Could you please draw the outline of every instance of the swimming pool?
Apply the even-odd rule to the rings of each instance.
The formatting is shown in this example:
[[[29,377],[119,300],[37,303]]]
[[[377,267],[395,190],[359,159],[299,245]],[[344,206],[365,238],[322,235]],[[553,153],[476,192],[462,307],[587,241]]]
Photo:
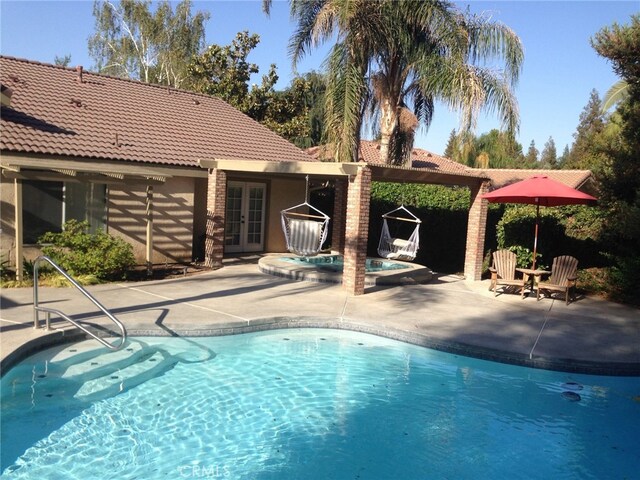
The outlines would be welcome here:
[[[118,478],[385,479],[464,478],[635,478],[640,459],[637,442],[640,426],[640,378],[592,376],[531,369],[448,354],[362,333],[320,329],[272,331],[224,337],[174,338],[132,338],[125,351],[107,353],[92,342],[61,346],[38,353],[11,369],[2,379],[2,478]]]

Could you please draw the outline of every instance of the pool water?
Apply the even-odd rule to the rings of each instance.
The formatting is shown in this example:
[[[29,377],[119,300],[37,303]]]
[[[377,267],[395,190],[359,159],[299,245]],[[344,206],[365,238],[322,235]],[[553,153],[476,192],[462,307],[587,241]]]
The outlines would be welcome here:
[[[318,271],[337,272],[342,273],[344,268],[343,256],[338,255],[321,255],[323,256],[305,257],[282,257],[281,260],[300,265],[314,266]],[[367,258],[365,264],[365,272],[377,272],[403,269],[407,269],[409,265],[400,263],[372,258]]]
[[[213,478],[280,479],[433,479],[560,478],[568,479],[637,478],[640,464],[640,378],[592,376],[530,369],[448,354],[361,333],[319,329],[281,330],[224,337],[174,338],[132,338],[125,351],[107,353],[92,342],[61,346],[36,354],[10,370],[2,379],[2,478],[36,479]]]

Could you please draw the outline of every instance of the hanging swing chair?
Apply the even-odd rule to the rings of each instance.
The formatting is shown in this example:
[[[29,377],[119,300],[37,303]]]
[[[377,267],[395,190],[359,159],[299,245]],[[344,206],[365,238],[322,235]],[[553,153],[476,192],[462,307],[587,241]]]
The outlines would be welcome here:
[[[383,215],[383,224],[382,231],[378,247],[378,253],[381,258],[410,261],[415,260],[419,246],[419,232],[421,220],[408,210],[403,205]],[[388,220],[402,222],[407,222],[414,223],[415,227],[412,233],[408,239],[396,238],[391,236],[389,228]],[[400,211],[404,212],[407,216],[392,215]]]
[[[281,221],[287,248],[292,253],[303,257],[314,256],[321,252],[328,233],[328,228],[330,217],[305,201],[300,204],[281,211]],[[305,198],[308,198],[308,175],[305,181],[307,181]]]

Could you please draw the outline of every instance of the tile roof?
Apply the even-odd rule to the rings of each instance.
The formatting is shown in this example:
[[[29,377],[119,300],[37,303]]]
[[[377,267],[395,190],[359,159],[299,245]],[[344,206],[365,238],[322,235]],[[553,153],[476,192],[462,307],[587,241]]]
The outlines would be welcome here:
[[[0,143],[1,151],[57,155],[96,159],[118,160],[180,166],[198,166],[198,159],[236,159],[270,161],[315,161],[303,151],[218,98],[144,83],[86,72],[80,74],[77,70],[15,58],[0,56],[0,82],[12,91],[10,107],[2,105]]]
[[[484,169],[482,172],[483,176],[490,179],[492,190],[532,177],[534,175],[546,175],[550,178],[576,189],[580,189],[592,178],[592,174],[590,170],[534,170],[512,169]]]
[[[411,156],[412,168],[422,171],[469,177],[485,178],[490,180],[492,190],[530,177],[534,175],[546,175],[573,188],[593,192],[592,173],[588,170],[553,170],[531,169],[482,169],[472,168],[445,157],[423,149],[413,148]],[[366,140],[362,140],[359,156],[359,161],[366,162],[371,165],[380,164],[379,151],[379,142]],[[306,152],[315,158],[322,160],[323,156],[327,157],[331,154],[326,146],[308,148]],[[389,168],[411,170],[406,167],[385,166]]]
[[[442,173],[457,174],[467,176],[480,176],[478,170],[467,167],[467,166],[423,149],[415,148],[411,152],[412,168],[424,170],[434,171]],[[359,156],[359,161],[371,164],[380,164],[380,146],[378,141],[361,140]],[[306,150],[312,157],[322,160],[328,150],[322,145],[317,147],[312,147]]]

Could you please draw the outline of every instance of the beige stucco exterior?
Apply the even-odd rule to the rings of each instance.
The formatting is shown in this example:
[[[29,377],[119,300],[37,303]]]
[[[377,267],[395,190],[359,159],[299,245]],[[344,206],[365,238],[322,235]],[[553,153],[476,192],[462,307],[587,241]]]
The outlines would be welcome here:
[[[182,177],[169,178],[163,185],[153,186],[153,250],[152,263],[161,263],[191,262],[192,257],[192,245],[194,233],[194,201],[195,179]],[[146,204],[147,200],[146,185],[128,187],[112,186],[108,189],[107,212],[107,233],[120,237],[132,245],[137,262],[141,264],[145,262],[146,250]]]
[[[205,178],[175,176],[166,179],[165,184],[153,186],[153,251],[152,262],[156,264],[169,263],[182,263],[202,258],[206,225],[206,200],[207,182]],[[143,265],[146,259],[147,226],[146,222],[147,188],[145,184],[131,185],[114,185],[107,186],[107,232],[123,239],[132,245],[137,263]],[[283,252],[287,250],[281,227],[280,211],[304,201],[305,195],[305,181],[303,177],[265,177],[238,174],[229,177],[229,181],[257,182],[266,184],[265,228],[264,252]],[[0,250],[3,260],[8,260],[11,266],[15,266],[15,215],[14,180],[2,176],[0,187]],[[38,245],[25,245],[23,252],[24,258],[33,259],[42,252]]]
[[[0,259],[5,261],[8,260],[11,265],[15,265],[15,236],[14,191],[14,181],[8,179],[2,174],[0,185]]]
[[[285,240],[281,225],[281,210],[298,204],[304,202],[305,198],[305,182],[302,178],[292,179],[285,179],[277,178],[270,181],[267,192],[268,197],[267,206],[267,214],[265,251],[272,252],[283,252],[287,251]]]

